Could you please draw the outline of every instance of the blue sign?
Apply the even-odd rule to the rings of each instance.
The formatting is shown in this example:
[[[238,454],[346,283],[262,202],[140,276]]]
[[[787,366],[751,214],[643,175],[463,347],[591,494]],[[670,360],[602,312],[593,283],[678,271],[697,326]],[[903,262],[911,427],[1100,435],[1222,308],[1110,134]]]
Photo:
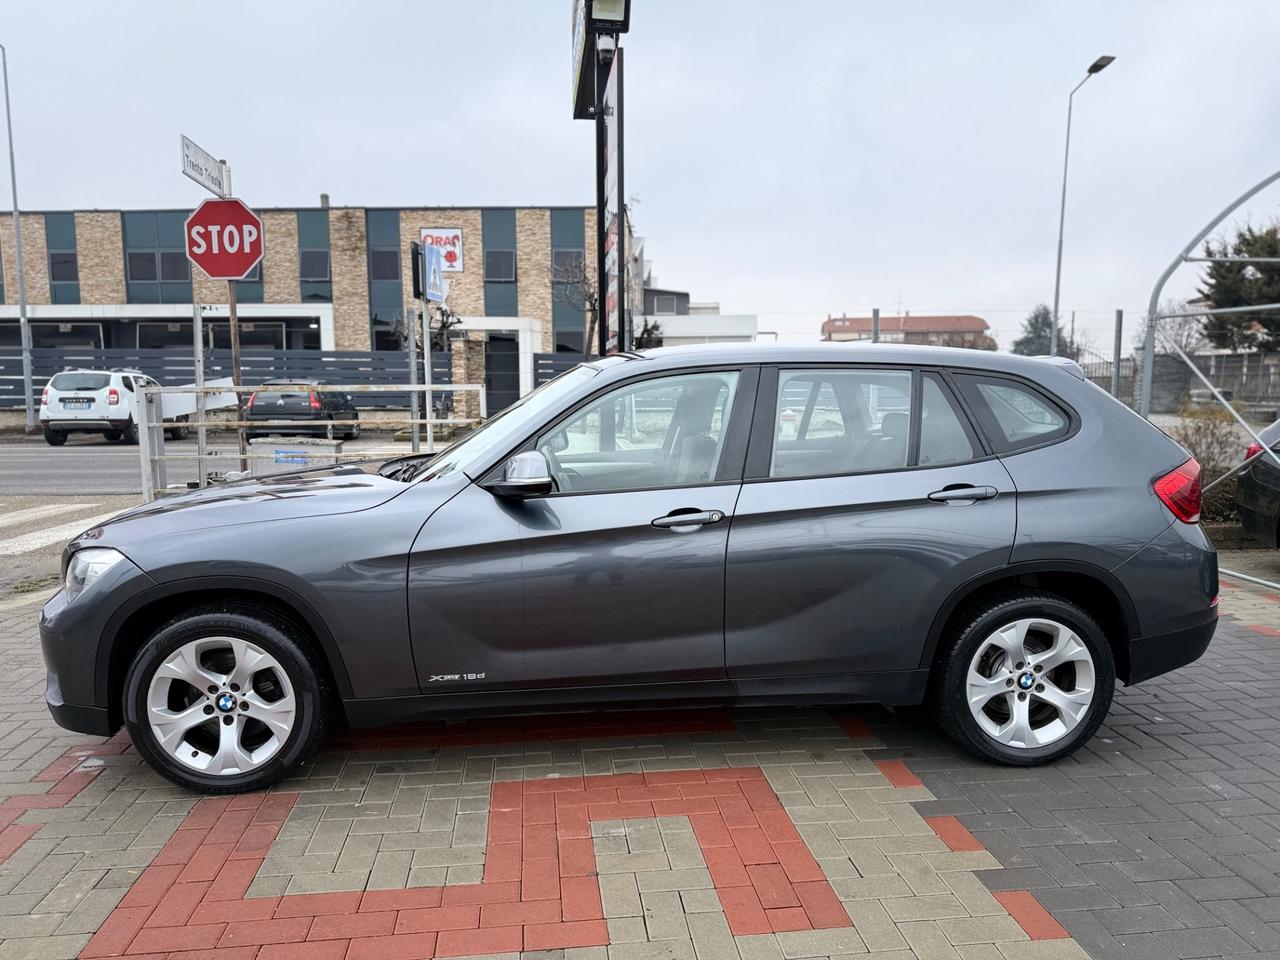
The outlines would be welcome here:
[[[441,249],[435,245],[424,243],[422,247],[424,260],[423,271],[425,299],[430,302],[443,303],[445,299],[445,284],[443,276],[444,268]]]

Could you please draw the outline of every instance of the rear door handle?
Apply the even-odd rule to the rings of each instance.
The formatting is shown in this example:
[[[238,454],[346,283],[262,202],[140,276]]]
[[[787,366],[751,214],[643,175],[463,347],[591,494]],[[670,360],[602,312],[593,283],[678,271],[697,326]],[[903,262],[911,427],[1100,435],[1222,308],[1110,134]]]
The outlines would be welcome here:
[[[993,486],[953,485],[928,494],[928,499],[935,502],[949,502],[991,500],[998,495],[998,490]]]
[[[661,528],[673,528],[701,526],[721,522],[725,516],[723,512],[716,510],[671,514],[651,520],[653,526]]]

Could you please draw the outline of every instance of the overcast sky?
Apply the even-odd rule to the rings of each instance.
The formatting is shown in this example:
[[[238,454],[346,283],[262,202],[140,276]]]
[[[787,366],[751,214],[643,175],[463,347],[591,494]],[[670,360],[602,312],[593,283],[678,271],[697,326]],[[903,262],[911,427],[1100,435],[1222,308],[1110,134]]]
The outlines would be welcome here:
[[[1067,92],[1100,53],[1118,60],[1076,95],[1062,308],[1104,346],[1116,306],[1135,324],[1156,276],[1187,239],[1234,196],[1280,166],[1280,78],[1275,56],[1280,7],[1274,0],[857,1],[635,0],[627,38],[627,187],[660,282],[760,319],[787,338],[813,338],[825,313],[972,312],[988,319],[1006,348],[1029,308],[1051,298]],[[179,173],[177,134],[183,132],[231,161],[236,192],[253,205],[313,205],[323,190],[339,205],[591,204],[594,194],[591,124],[570,119],[570,0],[219,2],[4,2],[0,4],[0,39],[8,48],[21,200],[27,209],[193,206],[203,193]],[[1247,210],[1254,221],[1270,219],[1280,207],[1280,187]],[[1196,277],[1186,268],[1170,292],[1187,295]]]

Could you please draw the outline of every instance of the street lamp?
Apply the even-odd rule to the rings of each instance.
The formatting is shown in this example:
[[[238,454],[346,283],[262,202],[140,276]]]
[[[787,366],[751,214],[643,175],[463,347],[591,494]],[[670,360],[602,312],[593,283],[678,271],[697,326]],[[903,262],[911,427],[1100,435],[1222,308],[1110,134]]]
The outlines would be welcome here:
[[[1102,71],[1114,61],[1115,57],[1105,55],[1096,59],[1088,68],[1085,76],[1072,90],[1068,99],[1066,142],[1064,153],[1064,162],[1054,291],[1050,353],[1056,356],[1058,335],[1060,286],[1067,183],[1073,98],[1075,94],[1089,78]]]
[[[14,151],[7,73],[7,52],[4,45],[0,43],[0,70],[3,74],[5,109],[8,138],[15,244],[16,273],[17,277],[25,409],[25,429],[28,434],[35,431],[35,418],[32,375],[31,340],[25,292],[25,281]]]

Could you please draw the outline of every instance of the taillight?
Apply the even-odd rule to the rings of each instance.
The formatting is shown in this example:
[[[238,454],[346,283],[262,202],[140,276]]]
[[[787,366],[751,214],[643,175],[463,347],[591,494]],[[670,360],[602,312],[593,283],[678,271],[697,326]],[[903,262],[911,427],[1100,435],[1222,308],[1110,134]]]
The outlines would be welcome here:
[[[1181,465],[1153,482],[1153,490],[1179,521],[1189,524],[1198,523],[1200,518],[1202,497],[1200,478],[1201,467],[1195,459],[1191,458]]]
[[[310,395],[310,408],[313,410],[319,410],[323,408],[319,397],[317,393],[313,392]]]
[[[49,393],[49,389],[47,386],[43,389],[40,402],[42,406],[48,405]]]
[[[120,397],[119,391],[115,388],[110,388],[108,391],[108,404],[112,406],[119,405]]]
[[[1255,441],[1249,444],[1246,451],[1246,460],[1249,460],[1262,453],[1263,449],[1261,445]]]
[[[248,410],[252,409],[257,395],[255,391],[249,395],[245,405]]]

